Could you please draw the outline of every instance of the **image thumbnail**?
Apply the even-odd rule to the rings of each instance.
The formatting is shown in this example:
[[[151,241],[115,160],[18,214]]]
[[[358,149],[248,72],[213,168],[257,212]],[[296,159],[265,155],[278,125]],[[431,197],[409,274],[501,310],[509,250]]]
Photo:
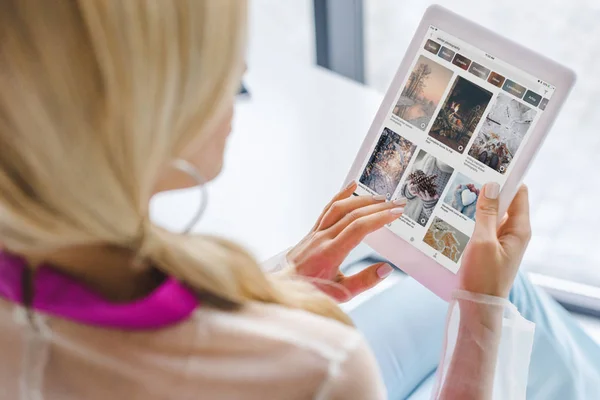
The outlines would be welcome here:
[[[482,117],[484,112],[492,97],[492,93],[459,76],[455,81],[449,94],[435,120],[429,135],[439,141],[445,144],[456,151],[462,154]]]
[[[482,187],[483,186],[470,178],[458,172],[451,183],[448,191],[444,199],[444,203],[445,203],[467,217],[475,221],[476,204]]]
[[[421,130],[425,130],[433,116],[448,85],[453,74],[452,71],[442,66],[423,56],[420,56],[409,78],[393,111],[393,113]]]
[[[458,262],[469,240],[469,237],[440,218],[436,217],[425,235],[423,241],[453,261]]]
[[[399,183],[411,159],[416,147],[413,143],[402,137],[388,128],[384,128],[376,146],[359,180],[362,183],[378,194],[386,195],[389,199]]]
[[[493,105],[471,147],[468,154],[491,168],[503,174],[508,167],[531,125],[536,113],[533,109],[501,92]]]
[[[411,169],[410,173],[403,184],[399,196],[407,198],[407,203],[403,214],[422,226],[426,225],[446,186],[453,172],[452,167],[424,151],[420,150]]]

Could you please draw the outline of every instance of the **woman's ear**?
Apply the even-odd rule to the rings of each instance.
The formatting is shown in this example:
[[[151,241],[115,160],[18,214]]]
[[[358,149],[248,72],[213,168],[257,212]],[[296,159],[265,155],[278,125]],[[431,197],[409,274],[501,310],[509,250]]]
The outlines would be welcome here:
[[[171,165],[168,165],[163,171],[154,190],[154,194],[167,191],[190,188],[196,186],[198,183],[187,174],[175,168]]]

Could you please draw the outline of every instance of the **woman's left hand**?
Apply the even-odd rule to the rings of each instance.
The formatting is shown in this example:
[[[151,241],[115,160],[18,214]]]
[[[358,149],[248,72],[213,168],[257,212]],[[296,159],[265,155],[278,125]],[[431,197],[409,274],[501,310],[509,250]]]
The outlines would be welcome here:
[[[386,202],[384,196],[352,196],[357,184],[353,182],[334,197],[324,210],[309,234],[297,245],[288,252],[287,259],[292,264],[296,274],[313,278],[316,286],[340,302],[347,301],[379,283],[393,271],[392,267],[385,263],[377,263],[352,276],[345,276],[340,272],[339,267],[350,251],[360,244],[364,237],[400,217],[403,211],[404,200],[390,202]]]

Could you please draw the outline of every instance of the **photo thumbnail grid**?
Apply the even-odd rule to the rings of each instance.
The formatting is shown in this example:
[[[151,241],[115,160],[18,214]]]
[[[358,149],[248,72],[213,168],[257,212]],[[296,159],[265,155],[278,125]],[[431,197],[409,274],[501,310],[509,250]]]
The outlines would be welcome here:
[[[424,49],[453,64],[477,77],[503,89],[505,93],[499,92],[479,131],[475,133],[494,94],[461,75],[457,75],[449,92],[435,118],[433,125],[426,134],[432,138],[461,154],[470,146],[468,155],[474,159],[500,174],[504,174],[508,168],[536,115],[536,110],[515,99],[517,97],[530,104],[545,108],[547,100],[528,89],[428,38],[425,43]],[[453,72],[423,55],[419,55],[392,113],[421,130],[425,130],[452,76]],[[475,134],[474,143],[470,141]]]
[[[392,117],[385,121],[373,150],[366,157],[366,164],[360,172],[360,193],[368,192],[383,195],[388,199],[404,197],[407,201],[402,216],[388,226],[397,234],[410,240],[418,248],[455,273],[476,221],[476,206],[484,181],[496,181],[502,184],[507,179],[505,175],[535,122],[540,110],[545,109],[551,96],[545,97],[516,82],[510,72],[513,67],[499,66],[474,54],[479,50],[450,43],[455,40],[447,36],[435,37],[444,44],[437,43],[432,37],[424,39],[423,50],[418,54],[391,110]],[[473,56],[464,55],[465,47],[474,52]],[[503,68],[503,74],[494,71],[494,67]],[[522,72],[514,75],[523,78]]]

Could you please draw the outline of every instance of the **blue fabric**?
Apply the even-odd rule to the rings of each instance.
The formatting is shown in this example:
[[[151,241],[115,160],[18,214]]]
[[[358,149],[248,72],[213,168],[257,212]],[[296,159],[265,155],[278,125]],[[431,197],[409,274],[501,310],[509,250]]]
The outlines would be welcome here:
[[[357,306],[350,314],[356,325],[363,333],[375,354],[387,388],[389,399],[428,400],[435,381],[435,371],[440,357],[448,305],[411,278],[407,278],[379,293]],[[524,317],[536,323],[536,331],[530,368],[527,396],[528,400],[584,400],[600,398],[600,345],[587,335],[573,318],[543,291],[531,284],[523,273],[517,277],[509,298]]]

